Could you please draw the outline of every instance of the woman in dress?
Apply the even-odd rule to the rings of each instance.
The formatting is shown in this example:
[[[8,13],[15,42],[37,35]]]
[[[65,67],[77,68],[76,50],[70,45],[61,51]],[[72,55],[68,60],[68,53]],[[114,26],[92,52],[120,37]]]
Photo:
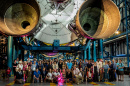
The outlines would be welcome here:
[[[29,65],[27,70],[26,71],[27,80],[26,81],[27,83],[31,83],[32,81],[32,75],[31,66]]]
[[[96,62],[94,62],[93,69],[93,75],[94,73],[93,80],[94,82],[98,82],[98,67]]]
[[[110,67],[109,74],[109,79],[110,83],[112,81],[114,81],[114,76],[113,65],[110,60],[109,62],[109,69]]]

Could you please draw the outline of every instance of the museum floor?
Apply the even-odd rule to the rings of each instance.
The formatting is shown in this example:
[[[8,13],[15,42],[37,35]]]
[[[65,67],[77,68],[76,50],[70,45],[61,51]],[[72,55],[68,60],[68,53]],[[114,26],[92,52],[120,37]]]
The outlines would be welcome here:
[[[124,81],[108,82],[95,82],[87,83],[85,82],[81,84],[77,85],[77,84],[66,83],[63,85],[59,85],[62,86],[111,86],[109,85],[118,86],[130,86],[130,78],[127,76],[126,75]],[[13,81],[13,77],[11,77],[9,82],[6,82],[0,81],[0,86],[58,86],[58,84],[52,83],[31,83],[19,84],[15,84]]]

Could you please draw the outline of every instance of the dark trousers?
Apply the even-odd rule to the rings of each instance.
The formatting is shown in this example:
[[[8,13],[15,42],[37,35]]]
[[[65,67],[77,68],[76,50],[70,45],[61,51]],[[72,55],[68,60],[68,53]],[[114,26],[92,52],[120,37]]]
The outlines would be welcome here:
[[[92,79],[87,78],[87,82],[92,82]]]
[[[115,71],[111,70],[109,72],[109,81],[114,81],[114,75],[115,77],[114,73],[114,72]]]

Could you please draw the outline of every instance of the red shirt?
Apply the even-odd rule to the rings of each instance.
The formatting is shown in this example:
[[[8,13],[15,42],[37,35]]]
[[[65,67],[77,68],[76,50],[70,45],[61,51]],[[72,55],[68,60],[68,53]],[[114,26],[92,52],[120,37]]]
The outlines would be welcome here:
[[[6,73],[9,74],[10,74],[11,70],[9,69],[7,69]]]

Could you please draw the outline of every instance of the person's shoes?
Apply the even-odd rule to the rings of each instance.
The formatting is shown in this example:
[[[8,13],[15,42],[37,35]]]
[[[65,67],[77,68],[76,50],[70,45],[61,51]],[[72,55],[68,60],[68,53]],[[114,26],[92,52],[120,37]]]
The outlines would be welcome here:
[[[120,81],[120,79],[117,80]]]
[[[123,81],[125,80],[120,80]]]

